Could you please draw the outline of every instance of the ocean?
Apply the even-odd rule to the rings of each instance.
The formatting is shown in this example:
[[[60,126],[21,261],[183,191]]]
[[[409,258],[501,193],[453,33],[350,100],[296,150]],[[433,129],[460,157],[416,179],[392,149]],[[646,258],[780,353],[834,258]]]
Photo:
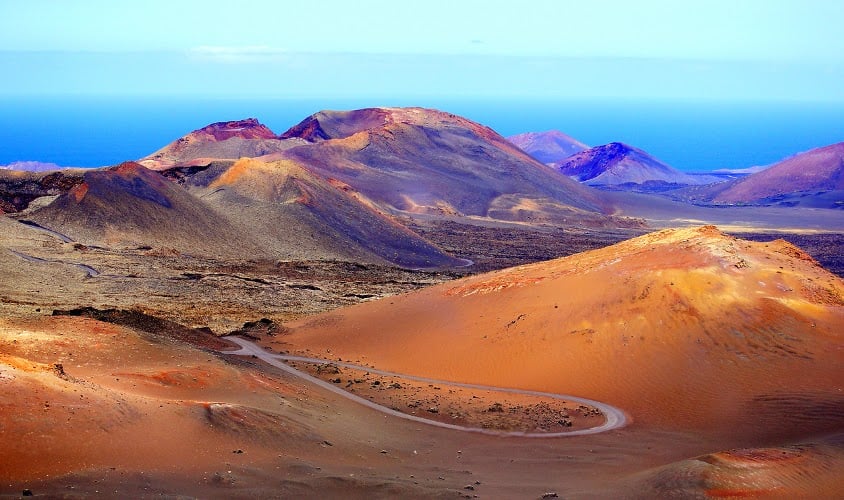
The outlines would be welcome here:
[[[619,141],[638,147],[680,170],[697,171],[765,165],[813,148],[844,141],[844,103],[736,102],[588,100],[568,101],[442,99],[313,99],[301,100],[267,99],[216,100],[212,99],[51,97],[47,98],[0,99],[0,165],[29,160],[84,167],[109,165],[145,156],[183,135],[213,122],[255,117],[279,134],[314,112],[324,109],[352,109],[375,106],[417,106],[432,107],[460,115],[489,126],[505,136],[523,132],[557,129],[587,144],[596,145]]]

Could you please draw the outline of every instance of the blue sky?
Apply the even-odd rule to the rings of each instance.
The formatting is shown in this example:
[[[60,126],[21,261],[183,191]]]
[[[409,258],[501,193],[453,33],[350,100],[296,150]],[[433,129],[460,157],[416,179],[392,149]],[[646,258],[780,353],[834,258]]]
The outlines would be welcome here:
[[[708,99],[844,100],[844,36],[840,35],[844,3],[838,0],[624,1],[534,1],[526,3],[488,1],[346,1],[294,2],[255,0],[244,2],[228,1],[0,0],[0,92],[4,95],[194,95],[206,97],[365,97],[369,96],[512,97],[553,98],[590,97]]]

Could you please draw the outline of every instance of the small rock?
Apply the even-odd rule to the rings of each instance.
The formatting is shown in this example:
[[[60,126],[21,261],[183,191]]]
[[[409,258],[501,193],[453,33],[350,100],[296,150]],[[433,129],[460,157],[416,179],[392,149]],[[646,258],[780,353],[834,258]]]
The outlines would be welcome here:
[[[472,485],[465,485],[463,489],[471,491],[474,491],[475,489],[476,488]]]
[[[545,499],[546,498],[558,498],[558,494],[555,492],[546,492],[545,494],[544,492],[541,498]]]
[[[383,449],[379,452],[382,454],[387,454],[388,452],[387,450]]]
[[[341,373],[340,369],[336,365],[330,364],[322,364],[317,367],[317,374],[332,374],[336,375]]]
[[[244,453],[242,449],[238,449],[233,451],[234,454],[242,454]]]
[[[24,497],[30,496],[34,496],[33,492],[29,489],[24,489],[22,492],[22,496],[26,496]]]
[[[431,407],[427,409],[428,412],[436,414],[439,411],[437,407]]]

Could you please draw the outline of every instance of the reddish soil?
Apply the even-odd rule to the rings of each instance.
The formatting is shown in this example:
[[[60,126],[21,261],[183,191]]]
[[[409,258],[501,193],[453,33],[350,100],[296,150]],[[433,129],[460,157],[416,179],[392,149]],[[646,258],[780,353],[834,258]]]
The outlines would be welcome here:
[[[337,384],[350,392],[384,406],[401,412],[451,424],[510,432],[540,433],[545,432],[562,432],[592,427],[603,423],[603,415],[599,410],[585,405],[544,397],[527,396],[496,391],[463,388],[446,384],[430,384],[413,381],[402,377],[384,376],[365,371],[338,367],[329,363],[323,365],[290,362],[291,365],[323,380]]]

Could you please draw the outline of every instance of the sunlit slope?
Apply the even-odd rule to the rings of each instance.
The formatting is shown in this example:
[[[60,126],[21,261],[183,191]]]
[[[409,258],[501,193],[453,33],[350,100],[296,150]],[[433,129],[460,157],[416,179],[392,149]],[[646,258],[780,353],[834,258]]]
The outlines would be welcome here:
[[[299,138],[312,143],[286,151],[284,155],[297,160],[322,176],[339,180],[389,210],[412,213],[458,215],[527,221],[548,219],[563,222],[568,218],[607,219],[600,212],[609,210],[597,194],[573,181],[556,174],[488,128],[458,116],[434,110],[418,108],[374,108],[345,112],[324,111],[313,115],[283,134],[282,138]]]
[[[844,282],[820,267],[802,251],[786,242],[754,243],[731,238],[710,227],[660,231],[602,249],[560,259],[467,278],[411,294],[362,305],[301,321],[291,334],[278,340],[285,348],[367,362],[384,369],[453,380],[566,393],[597,399],[626,409],[636,424],[695,430],[743,442],[761,438],[796,436],[839,428],[844,417],[844,398],[841,393],[844,323]]]

